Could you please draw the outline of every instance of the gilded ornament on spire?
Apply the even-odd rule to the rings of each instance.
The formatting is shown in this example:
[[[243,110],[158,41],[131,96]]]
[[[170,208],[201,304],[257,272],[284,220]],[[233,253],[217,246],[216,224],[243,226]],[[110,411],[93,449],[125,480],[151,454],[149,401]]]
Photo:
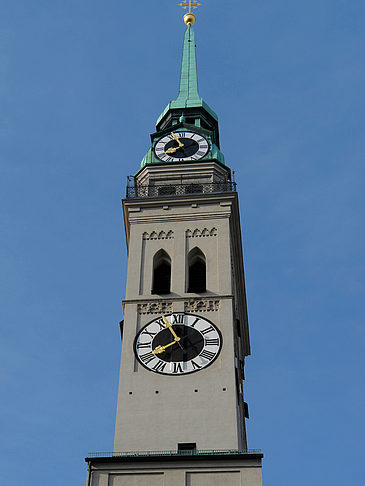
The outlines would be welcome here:
[[[188,12],[185,14],[183,18],[186,25],[191,26],[195,23],[196,19],[196,17],[194,13],[193,14],[193,9],[194,9],[198,8],[201,4],[196,0],[183,0],[179,5],[183,8],[187,10],[188,8]]]

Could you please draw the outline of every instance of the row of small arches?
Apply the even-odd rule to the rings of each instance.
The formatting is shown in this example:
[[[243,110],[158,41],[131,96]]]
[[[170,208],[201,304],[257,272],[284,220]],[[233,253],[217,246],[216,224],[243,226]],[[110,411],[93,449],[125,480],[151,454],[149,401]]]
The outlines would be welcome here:
[[[150,240],[167,239],[171,239],[175,236],[174,235],[173,231],[167,231],[169,232],[161,231],[157,233],[158,232],[153,231],[153,232],[149,234],[146,231],[143,235],[143,239],[146,240]]]
[[[206,291],[206,256],[197,246],[188,253],[188,270],[187,293],[201,293]],[[161,249],[154,255],[153,262],[152,294],[169,294],[171,291],[171,258],[165,250]]]
[[[204,230],[195,229],[194,231],[190,230],[187,230],[186,232],[186,236],[189,237],[201,237],[216,236],[217,234],[217,229],[215,228],[211,228],[213,229],[209,230],[206,228],[202,229]]]

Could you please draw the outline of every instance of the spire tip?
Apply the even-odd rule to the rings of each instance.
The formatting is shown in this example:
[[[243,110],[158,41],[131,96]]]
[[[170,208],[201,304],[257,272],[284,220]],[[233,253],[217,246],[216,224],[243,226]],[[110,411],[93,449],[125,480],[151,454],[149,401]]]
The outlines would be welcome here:
[[[183,19],[186,25],[190,27],[196,22],[196,16],[191,12],[184,15]]]
[[[201,4],[196,0],[182,0],[182,3],[179,4],[181,7],[187,10],[188,8],[188,12],[184,15],[183,19],[186,25],[190,27],[195,23],[196,19],[196,17],[192,10],[198,8]]]

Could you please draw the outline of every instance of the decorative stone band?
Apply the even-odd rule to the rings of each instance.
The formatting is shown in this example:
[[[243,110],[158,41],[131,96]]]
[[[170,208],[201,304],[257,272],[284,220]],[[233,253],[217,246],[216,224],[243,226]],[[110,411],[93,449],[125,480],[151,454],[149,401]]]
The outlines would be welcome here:
[[[154,231],[149,234],[148,232],[143,233],[143,240],[155,240],[168,239],[172,239],[174,238],[174,234],[173,231],[168,231],[167,233],[164,231],[162,231],[158,232]]]
[[[220,300],[200,299],[190,299],[184,303],[184,306],[185,312],[202,312],[219,311],[220,307]]]
[[[200,237],[217,236],[217,229],[215,228],[211,228],[213,229],[209,230],[206,228],[205,228],[202,230],[197,229],[193,230],[188,229],[186,232],[186,236],[187,238]]]
[[[141,314],[165,314],[172,313],[173,311],[173,306],[172,302],[158,301],[157,302],[153,302],[145,303],[138,304],[138,313]]]
[[[212,300],[208,298],[198,299],[200,298],[195,298],[184,302],[184,312],[215,312],[219,311],[221,302],[220,300]],[[143,303],[139,303],[137,307],[139,314],[167,314],[173,312],[173,303],[165,301],[155,301],[153,302]]]

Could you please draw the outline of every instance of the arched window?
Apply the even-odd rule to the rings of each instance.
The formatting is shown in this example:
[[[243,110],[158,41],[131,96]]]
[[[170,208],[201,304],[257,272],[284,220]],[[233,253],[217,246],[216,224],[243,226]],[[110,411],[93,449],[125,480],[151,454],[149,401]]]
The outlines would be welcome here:
[[[188,265],[189,269],[188,274],[188,292],[200,293],[206,291],[206,259],[202,251],[198,248],[195,248],[189,252],[188,259]]]
[[[165,251],[161,249],[155,255],[153,259],[153,271],[152,290],[152,294],[166,294],[170,293],[171,275],[171,260],[169,256]]]

